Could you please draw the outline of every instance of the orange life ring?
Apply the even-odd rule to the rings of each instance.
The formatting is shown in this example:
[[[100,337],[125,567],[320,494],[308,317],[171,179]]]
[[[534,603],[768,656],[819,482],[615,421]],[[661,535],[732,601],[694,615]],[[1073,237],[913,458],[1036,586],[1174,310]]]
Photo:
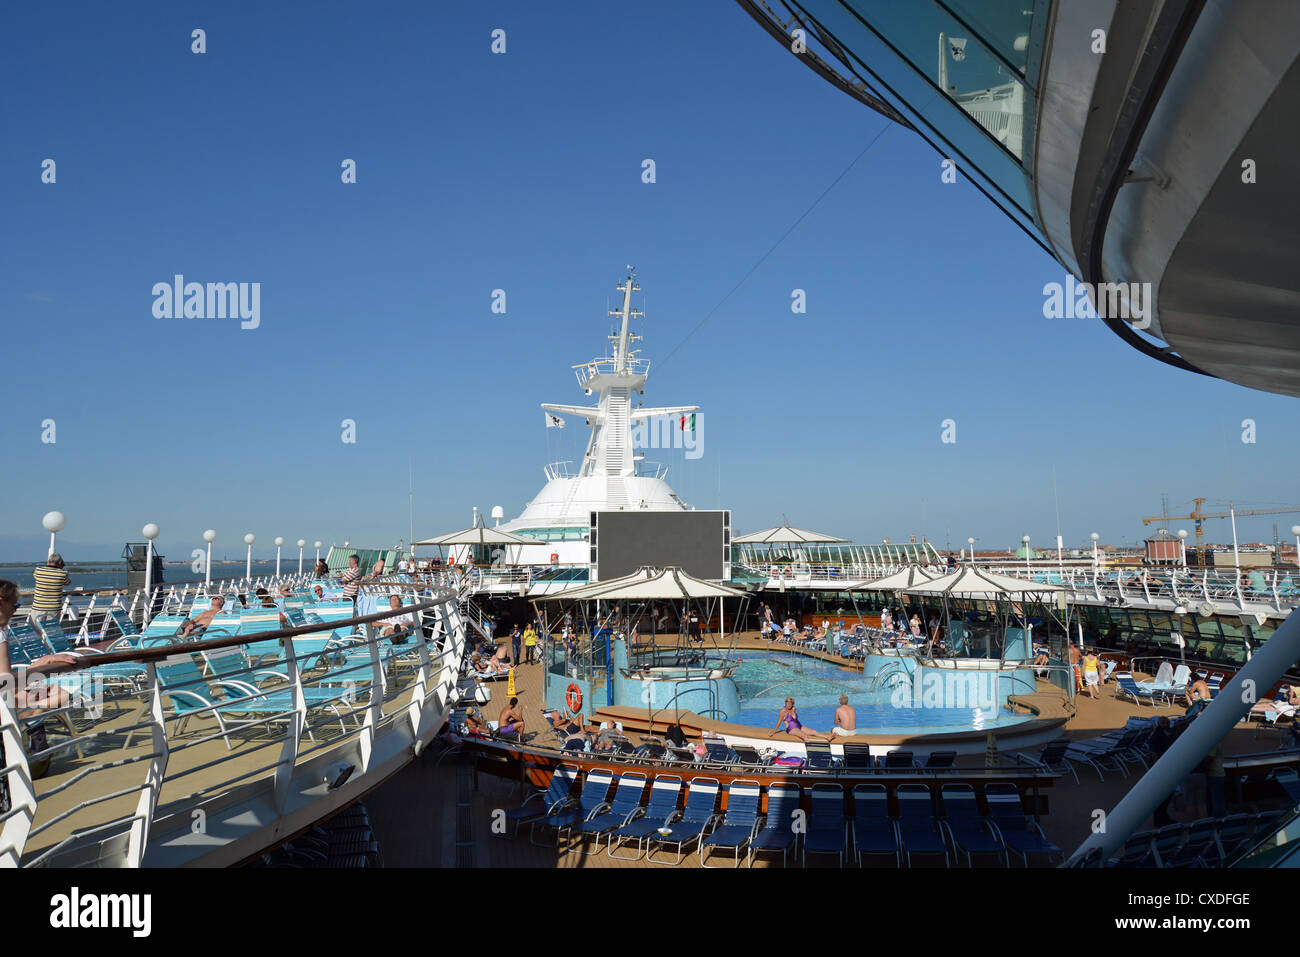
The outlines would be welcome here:
[[[582,693],[580,687],[575,683],[571,683],[566,690],[566,705],[571,712],[575,714],[581,710],[582,702]]]
[[[550,557],[550,563],[554,564],[558,564],[558,553],[551,552]]]

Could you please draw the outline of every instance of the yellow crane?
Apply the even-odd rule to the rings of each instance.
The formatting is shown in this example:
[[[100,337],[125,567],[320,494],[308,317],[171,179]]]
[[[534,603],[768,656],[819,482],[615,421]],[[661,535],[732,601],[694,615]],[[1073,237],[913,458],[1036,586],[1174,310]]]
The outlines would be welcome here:
[[[1282,514],[1300,512],[1300,507],[1283,507],[1267,509],[1238,510],[1226,512],[1210,513],[1203,512],[1203,505],[1208,499],[1204,497],[1196,497],[1190,501],[1194,507],[1189,514],[1181,516],[1156,516],[1142,519],[1144,525],[1184,520],[1189,520],[1195,523],[1196,554],[1199,562],[1204,563],[1204,543],[1203,524],[1204,520],[1214,518],[1229,518],[1234,514],[1238,516],[1255,515]]]

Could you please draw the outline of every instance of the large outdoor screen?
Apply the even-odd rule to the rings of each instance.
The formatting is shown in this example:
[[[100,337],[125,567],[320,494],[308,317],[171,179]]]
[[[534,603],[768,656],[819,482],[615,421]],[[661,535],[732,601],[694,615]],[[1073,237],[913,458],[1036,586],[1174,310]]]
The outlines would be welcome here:
[[[613,511],[593,512],[591,520],[591,581],[603,581],[629,574],[646,565],[658,567],[675,566],[698,578],[718,581],[730,578],[730,514],[726,510],[675,512]]]

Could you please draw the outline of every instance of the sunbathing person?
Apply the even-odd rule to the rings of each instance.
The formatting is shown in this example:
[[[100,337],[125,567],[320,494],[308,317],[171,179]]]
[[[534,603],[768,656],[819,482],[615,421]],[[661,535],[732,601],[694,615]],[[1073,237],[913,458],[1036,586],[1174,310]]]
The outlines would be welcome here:
[[[833,739],[831,735],[822,734],[802,725],[797,716],[794,699],[788,696],[782,709],[781,709],[776,727],[769,733],[769,737],[773,737],[784,726],[785,732],[804,741],[815,740],[829,742]]]
[[[483,676],[493,676],[505,674],[509,671],[509,667],[499,667],[496,658],[484,660],[478,652],[474,652],[471,656],[470,663],[476,673]]]
[[[594,744],[594,751],[610,751],[620,742],[626,741],[625,736],[615,726],[612,722],[602,722]]]
[[[383,620],[384,626],[380,632],[381,637],[388,637],[395,644],[403,643],[413,630],[414,624],[411,614],[395,615]],[[391,595],[389,601],[391,610],[398,613],[402,608],[402,601],[399,595]]]
[[[524,718],[522,712],[518,707],[518,697],[511,697],[507,705],[500,713],[498,721],[498,734],[502,736],[517,736],[521,738],[524,731]]]
[[[213,596],[211,600],[209,609],[183,622],[178,630],[177,635],[182,638],[197,637],[201,635],[211,623],[212,619],[223,610],[225,598],[221,596]]]
[[[46,684],[38,672],[50,666],[71,664],[78,657],[68,653],[57,653],[38,657],[26,667],[26,686],[15,689],[13,701],[18,710],[16,717],[23,718],[48,710],[66,707],[72,702],[68,692],[56,686]],[[0,693],[7,692],[14,678],[8,653],[9,625],[12,616],[20,606],[20,592],[17,584],[11,581],[0,579]]]
[[[489,730],[488,725],[481,717],[477,709],[471,708],[466,711],[465,720],[465,725],[467,733],[479,733],[486,734]]]
[[[1300,705],[1300,687],[1291,685],[1284,685],[1279,691],[1275,700],[1259,702],[1252,706],[1251,713],[1260,713],[1275,712],[1280,716],[1293,717]]]

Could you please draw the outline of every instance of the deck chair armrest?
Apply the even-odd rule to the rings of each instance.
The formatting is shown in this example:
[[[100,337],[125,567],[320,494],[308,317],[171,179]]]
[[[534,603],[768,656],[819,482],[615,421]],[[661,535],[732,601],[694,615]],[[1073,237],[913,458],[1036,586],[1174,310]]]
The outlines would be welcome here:
[[[195,692],[184,689],[164,689],[164,693],[173,698],[181,697],[191,699],[200,706],[205,707],[212,707],[214,702]]]
[[[610,802],[603,802],[592,810],[583,820],[591,820],[609,810],[612,806]]]
[[[231,689],[238,692],[238,697],[242,698],[247,697],[264,697],[263,693],[251,684],[233,679],[212,679],[208,684],[226,689]]]
[[[288,676],[280,672],[263,669],[248,673],[248,683],[253,684],[255,679],[265,677],[268,683],[274,681],[278,681],[288,683]],[[264,687],[260,684],[257,684],[258,689]]]

